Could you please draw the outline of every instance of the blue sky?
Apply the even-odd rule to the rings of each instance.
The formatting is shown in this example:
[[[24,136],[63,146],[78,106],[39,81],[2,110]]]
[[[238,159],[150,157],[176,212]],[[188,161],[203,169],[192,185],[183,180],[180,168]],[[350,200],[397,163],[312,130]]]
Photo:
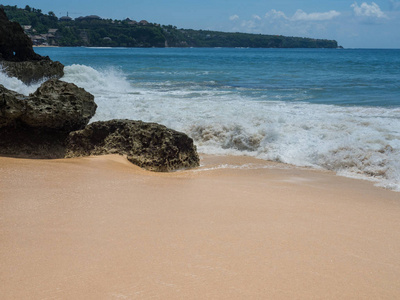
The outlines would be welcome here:
[[[48,0],[2,1],[3,5],[15,5],[22,7],[29,6],[42,9],[44,13],[52,11],[59,17],[69,14],[72,18],[93,14],[104,18],[119,19],[130,18],[139,21],[144,19],[150,22],[166,25],[174,25],[180,28],[205,29],[225,31],[257,33],[335,39],[343,46],[347,48],[400,48],[400,0],[355,1],[351,0],[271,0],[267,1],[251,0],[212,0],[194,1],[172,0],[168,1],[156,0],[117,0],[113,1],[101,0],[70,0],[66,1]]]

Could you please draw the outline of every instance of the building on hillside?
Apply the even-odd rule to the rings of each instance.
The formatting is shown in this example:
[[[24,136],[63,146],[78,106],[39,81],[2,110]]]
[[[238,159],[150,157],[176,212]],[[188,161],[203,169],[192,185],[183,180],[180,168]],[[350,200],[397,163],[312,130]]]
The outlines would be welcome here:
[[[72,18],[67,15],[68,16],[64,16],[59,19],[61,21],[68,22],[74,20]]]
[[[41,35],[32,35],[34,36],[30,36],[30,37],[32,41],[33,45],[44,45],[42,44],[46,43],[47,39],[48,38],[46,38]]]
[[[30,32],[32,30],[32,26],[30,25],[24,25],[22,26],[25,32]]]
[[[128,18],[123,21],[127,22],[127,24],[132,25],[136,25],[139,23],[137,21],[133,20],[132,20],[129,18]]]

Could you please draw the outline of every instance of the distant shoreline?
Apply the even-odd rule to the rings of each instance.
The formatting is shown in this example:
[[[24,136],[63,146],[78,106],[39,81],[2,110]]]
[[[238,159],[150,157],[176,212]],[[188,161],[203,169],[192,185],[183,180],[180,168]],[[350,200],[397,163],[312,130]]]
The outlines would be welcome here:
[[[60,46],[45,45],[33,45],[34,49],[35,47],[40,48],[59,48]]]
[[[40,9],[29,8],[28,10],[8,5],[3,7],[10,20],[21,24],[26,33],[35,45],[70,46],[109,47],[132,47],[145,48],[154,47],[158,48],[179,47],[215,47],[232,48],[236,47],[255,48],[335,48],[340,47],[335,40],[287,36],[272,34],[259,34],[239,32],[228,32],[208,30],[180,29],[171,25],[163,25],[142,20],[138,22],[130,19],[118,20],[105,19],[94,15],[73,19],[66,16],[58,18],[54,14],[50,15],[43,14]]]

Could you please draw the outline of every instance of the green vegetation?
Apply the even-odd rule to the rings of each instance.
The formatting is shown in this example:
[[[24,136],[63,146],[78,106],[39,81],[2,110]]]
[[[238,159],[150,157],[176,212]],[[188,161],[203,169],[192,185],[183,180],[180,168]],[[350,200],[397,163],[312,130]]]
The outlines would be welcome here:
[[[145,21],[136,22],[129,19],[121,20],[102,19],[96,16],[81,17],[74,20],[68,17],[59,19],[51,11],[44,15],[41,10],[27,6],[23,9],[16,6],[2,6],[10,20],[25,25],[25,30],[35,44],[46,44],[62,46],[122,47],[239,47],[262,48],[337,48],[337,42],[333,40],[328,40],[270,35],[219,32],[215,31],[177,29],[176,27],[171,25],[163,26]]]

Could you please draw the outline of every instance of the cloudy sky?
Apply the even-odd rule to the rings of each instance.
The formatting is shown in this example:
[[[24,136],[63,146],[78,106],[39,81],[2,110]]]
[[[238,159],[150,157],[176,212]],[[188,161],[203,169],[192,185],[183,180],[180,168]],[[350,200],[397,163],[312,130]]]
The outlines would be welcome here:
[[[351,0],[244,0],[207,0],[197,1],[172,0],[168,1],[158,0],[84,0],[70,0],[66,1],[48,0],[2,1],[3,5],[16,5],[20,7],[29,6],[42,9],[43,12],[53,11],[60,17],[68,13],[72,18],[93,14],[106,18],[119,19],[131,18],[139,21],[143,19],[165,25],[171,24],[181,28],[204,29],[225,31],[242,32],[335,39],[339,44],[347,48],[400,48],[400,0],[355,1]]]

